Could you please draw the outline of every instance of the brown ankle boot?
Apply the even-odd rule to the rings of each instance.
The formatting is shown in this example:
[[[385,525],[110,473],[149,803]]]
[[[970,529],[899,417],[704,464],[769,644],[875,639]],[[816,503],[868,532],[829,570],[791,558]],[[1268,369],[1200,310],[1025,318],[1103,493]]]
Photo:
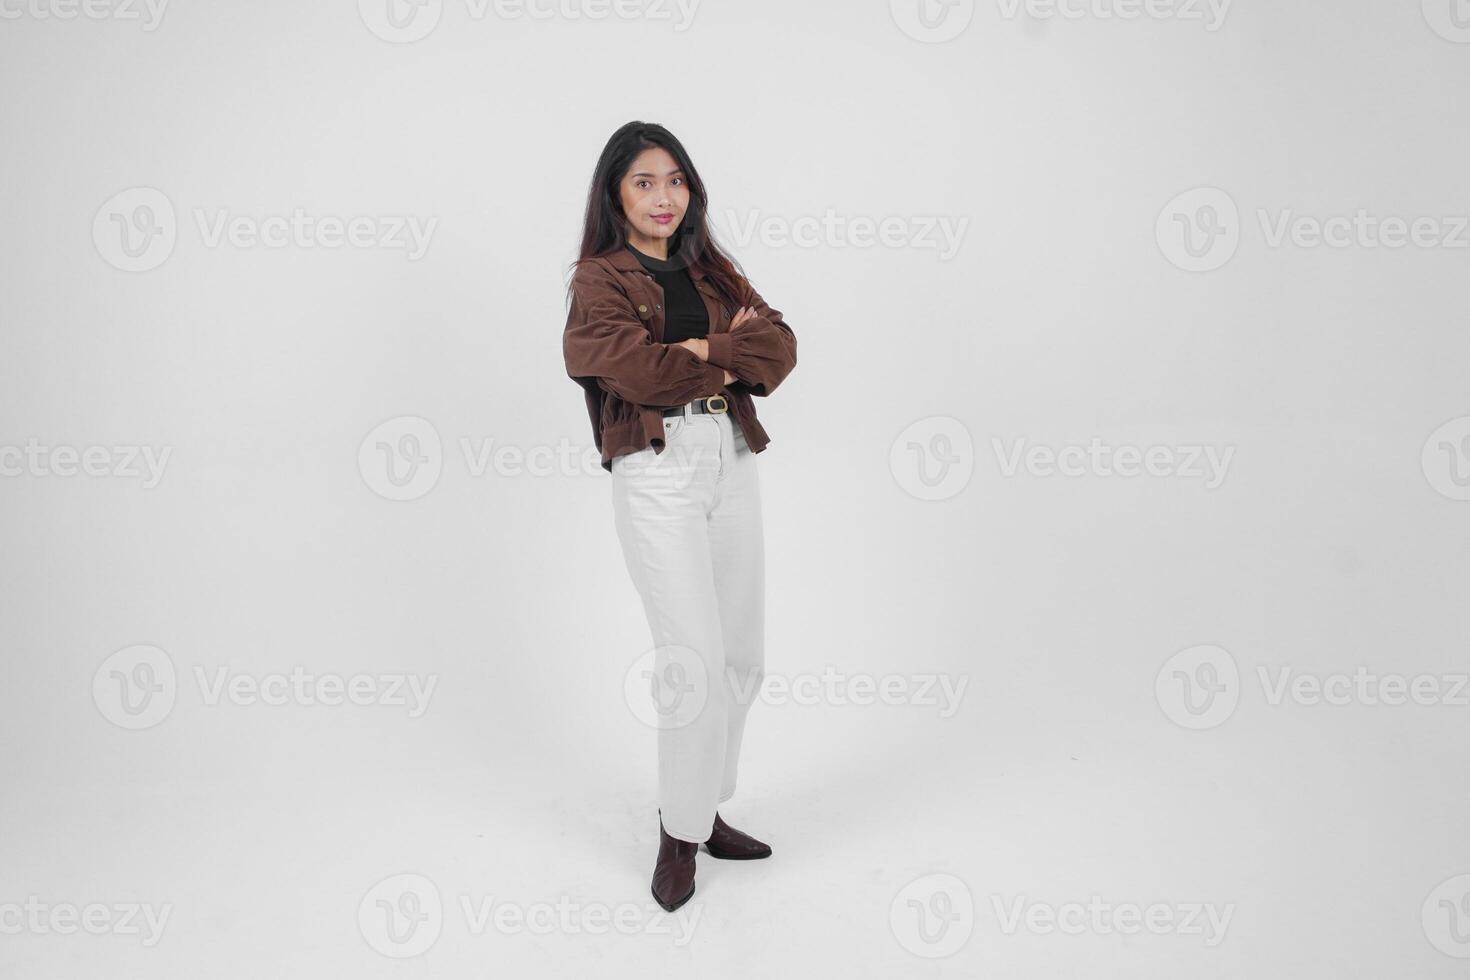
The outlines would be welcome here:
[[[669,836],[663,827],[660,810],[660,845],[652,881],[651,890],[654,898],[663,909],[672,912],[687,902],[694,892],[695,861],[698,851],[699,844],[680,840]]]
[[[713,857],[722,859],[745,860],[765,858],[771,855],[771,848],[766,844],[731,827],[716,812],[712,834],[706,842],[706,848]]]

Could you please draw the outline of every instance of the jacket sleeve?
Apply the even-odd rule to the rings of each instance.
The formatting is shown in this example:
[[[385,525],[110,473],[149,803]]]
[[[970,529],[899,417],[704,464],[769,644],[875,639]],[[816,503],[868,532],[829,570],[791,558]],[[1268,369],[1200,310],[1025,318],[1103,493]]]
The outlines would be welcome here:
[[[656,407],[675,407],[701,396],[717,393],[724,387],[724,369],[704,360],[683,346],[656,343],[624,292],[600,268],[584,263],[573,276],[571,304],[562,342],[567,373],[585,388],[592,383],[631,403]]]
[[[709,335],[709,363],[728,369],[756,396],[769,396],[795,367],[797,358],[797,338],[782,317],[781,312],[770,307],[747,281],[745,298],[742,305],[753,308],[755,315],[733,330]]]

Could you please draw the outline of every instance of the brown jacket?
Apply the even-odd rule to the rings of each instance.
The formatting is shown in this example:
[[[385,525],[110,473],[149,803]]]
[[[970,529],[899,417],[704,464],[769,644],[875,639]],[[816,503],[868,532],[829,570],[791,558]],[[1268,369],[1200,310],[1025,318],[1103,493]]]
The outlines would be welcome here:
[[[714,287],[698,270],[689,271],[705,304],[710,325],[708,362],[682,346],[661,343],[665,320],[663,290],[627,248],[620,246],[615,252],[582,262],[573,276],[571,301],[563,341],[567,374],[583,388],[602,467],[610,471],[613,458],[652,446],[657,454],[664,451],[662,408],[682,405],[698,397],[723,393],[751,451],[763,452],[770,440],[757,418],[752,396],[768,396],[796,366],[797,339],[779,311],[771,308],[747,282],[741,305],[754,308],[755,315],[732,332],[728,328],[735,309],[726,308]],[[723,385],[725,367],[737,377],[729,386]]]

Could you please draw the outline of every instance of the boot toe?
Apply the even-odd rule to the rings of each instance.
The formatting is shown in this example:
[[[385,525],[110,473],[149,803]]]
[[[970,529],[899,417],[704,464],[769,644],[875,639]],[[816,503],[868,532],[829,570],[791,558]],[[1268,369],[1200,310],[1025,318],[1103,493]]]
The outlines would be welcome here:
[[[714,857],[727,860],[748,860],[769,857],[773,851],[767,844],[726,824],[717,813],[712,835],[705,843],[706,850]]]

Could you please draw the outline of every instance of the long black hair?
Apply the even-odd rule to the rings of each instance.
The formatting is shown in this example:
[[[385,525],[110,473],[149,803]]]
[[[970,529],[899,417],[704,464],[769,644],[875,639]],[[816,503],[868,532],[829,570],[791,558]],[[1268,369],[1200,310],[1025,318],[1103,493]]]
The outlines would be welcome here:
[[[744,293],[745,275],[715,241],[707,222],[708,196],[704,184],[681,142],[661,124],[633,120],[614,131],[599,156],[589,187],[581,246],[574,267],[593,257],[607,255],[624,247],[627,241],[627,219],[622,210],[620,184],[636,157],[646,149],[661,146],[671,155],[686,178],[690,193],[689,207],[669,243],[668,258],[675,266],[701,270],[731,307],[738,305]]]

